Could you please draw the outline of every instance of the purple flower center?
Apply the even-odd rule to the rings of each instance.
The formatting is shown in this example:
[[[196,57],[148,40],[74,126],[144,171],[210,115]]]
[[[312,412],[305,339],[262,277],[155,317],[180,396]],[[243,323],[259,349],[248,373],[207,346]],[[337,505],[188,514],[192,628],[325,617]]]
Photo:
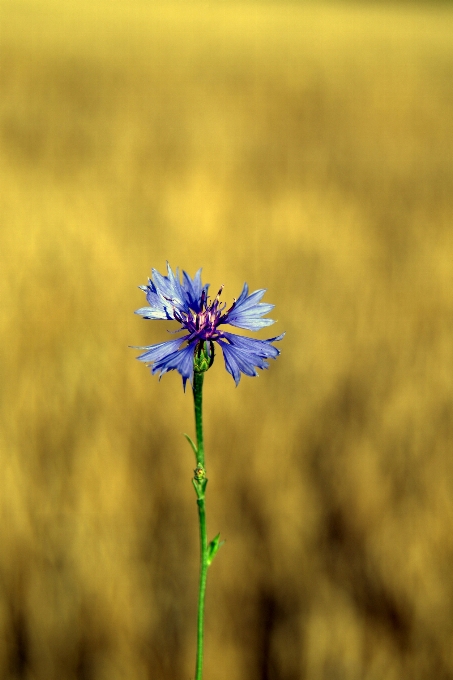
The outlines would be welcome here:
[[[221,324],[225,322],[228,315],[237,303],[235,299],[229,311],[223,313],[227,303],[220,304],[220,297],[224,286],[222,285],[214,300],[210,302],[205,290],[202,291],[200,303],[200,310],[197,312],[190,308],[187,313],[174,308],[174,316],[190,334],[187,339],[188,343],[212,340],[216,340],[224,334],[216,328]]]

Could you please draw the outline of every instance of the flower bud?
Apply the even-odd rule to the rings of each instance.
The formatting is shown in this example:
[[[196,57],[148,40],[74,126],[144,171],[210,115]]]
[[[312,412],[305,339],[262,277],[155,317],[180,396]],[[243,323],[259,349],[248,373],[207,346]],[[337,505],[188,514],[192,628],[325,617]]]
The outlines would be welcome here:
[[[205,372],[212,366],[214,359],[214,346],[212,341],[206,341],[202,342],[199,342],[195,350],[194,357],[194,371],[197,373],[201,373]]]

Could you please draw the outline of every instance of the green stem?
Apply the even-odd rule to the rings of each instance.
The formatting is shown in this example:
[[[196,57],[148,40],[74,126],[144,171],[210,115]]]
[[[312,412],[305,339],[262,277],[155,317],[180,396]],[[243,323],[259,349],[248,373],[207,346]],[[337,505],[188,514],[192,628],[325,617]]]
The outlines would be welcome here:
[[[205,503],[204,499],[197,499],[199,517],[200,533],[200,568],[199,591],[198,608],[197,641],[196,670],[195,676],[196,680],[202,680],[203,653],[204,631],[204,614],[205,598],[208,566],[207,559],[207,537],[206,524]]]
[[[205,490],[207,481],[204,469],[204,457],[202,411],[202,392],[204,373],[194,372],[194,381],[193,386],[197,449],[197,468],[193,482],[197,495],[197,500],[199,520],[200,544],[200,569],[197,630],[197,647],[195,680],[202,680],[204,629],[204,612],[208,564],[208,548],[206,522],[205,499]]]
[[[204,372],[194,372],[193,394],[194,396],[195,420],[197,445],[198,454],[197,459],[197,463],[201,464],[204,468],[204,454],[203,433],[202,410],[202,392],[204,376]]]

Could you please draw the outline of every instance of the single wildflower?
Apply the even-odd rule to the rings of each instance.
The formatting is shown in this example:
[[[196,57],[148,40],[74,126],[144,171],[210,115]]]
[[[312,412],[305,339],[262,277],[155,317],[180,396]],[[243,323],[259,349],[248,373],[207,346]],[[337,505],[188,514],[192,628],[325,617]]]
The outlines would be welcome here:
[[[275,305],[260,302],[266,290],[262,289],[249,294],[246,282],[238,299],[234,299],[232,306],[226,311],[226,304],[220,302],[223,285],[213,300],[208,297],[209,284],[202,285],[200,268],[192,279],[184,270],[180,281],[179,269],[174,273],[167,262],[167,277],[153,269],[147,285],[139,287],[145,292],[149,306],[138,309],[135,313],[146,319],[177,321],[181,326],[178,332],[185,332],[181,337],[138,349],[146,350],[138,359],[149,365],[153,374],[159,372],[161,376],[168,371],[177,370],[182,376],[184,389],[187,381],[193,382],[194,363],[197,371],[197,357],[204,365],[203,371],[211,365],[214,358],[214,342],[221,347],[226,368],[238,386],[242,372],[249,376],[258,376],[256,368],[263,369],[269,368],[266,359],[277,357],[280,352],[272,343],[282,339],[284,334],[264,340],[244,337],[219,328],[225,324],[247,330],[256,331],[274,323],[273,319],[263,318]]]

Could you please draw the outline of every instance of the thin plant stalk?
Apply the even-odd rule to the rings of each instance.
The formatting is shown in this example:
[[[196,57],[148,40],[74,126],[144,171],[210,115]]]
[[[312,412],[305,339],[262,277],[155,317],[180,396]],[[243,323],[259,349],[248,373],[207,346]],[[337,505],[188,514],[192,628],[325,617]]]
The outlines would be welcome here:
[[[196,464],[192,481],[197,495],[197,501],[199,521],[200,545],[200,572],[198,606],[196,667],[195,680],[202,680],[204,641],[204,615],[207,575],[208,569],[214,557],[223,543],[220,539],[220,533],[208,543],[207,537],[205,495],[207,483],[205,464],[203,434],[202,403],[202,393],[204,374],[212,365],[214,358],[214,348],[212,343],[205,342],[198,345],[194,358],[193,388],[196,435],[196,446],[186,434],[186,436],[195,454]]]
[[[194,484],[197,495],[200,541],[200,570],[197,627],[197,647],[195,680],[202,680],[204,629],[204,612],[208,565],[208,547],[206,521],[205,496],[205,491],[207,480],[205,474],[202,411],[202,393],[204,372],[194,372],[194,378],[193,387],[197,448],[197,465],[194,478]]]

